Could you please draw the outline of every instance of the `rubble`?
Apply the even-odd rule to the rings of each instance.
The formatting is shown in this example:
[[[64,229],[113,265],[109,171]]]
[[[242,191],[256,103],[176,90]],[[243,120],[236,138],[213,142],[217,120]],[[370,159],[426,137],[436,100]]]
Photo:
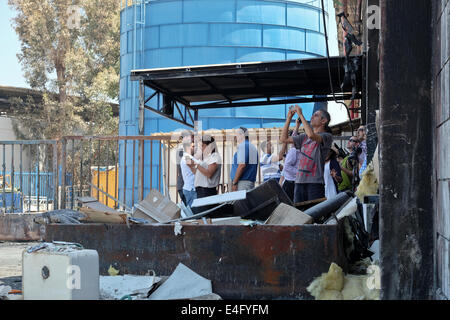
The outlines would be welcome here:
[[[171,220],[179,218],[181,210],[178,206],[167,197],[161,194],[158,190],[152,189],[144,200],[134,205],[134,211],[132,215],[133,218],[139,218],[147,220],[151,223],[165,223]]]
[[[79,220],[82,221],[94,223],[119,223],[123,224],[127,223],[127,214],[119,212],[101,203],[97,199],[90,197],[83,197],[77,199],[80,204],[79,210],[87,217]]]
[[[136,299],[146,299],[149,291],[162,279],[161,277],[151,276],[127,275],[115,276],[100,276],[100,300],[119,300],[128,295]]]
[[[64,209],[60,210],[56,210],[45,212],[41,214],[37,214],[33,221],[38,224],[58,223],[65,224],[80,224],[86,217],[82,212],[76,211],[68,209]]]
[[[162,300],[185,299],[190,299],[207,295],[212,294],[212,286],[211,281],[202,277],[181,263],[179,263],[175,270],[169,278],[157,289],[149,296],[149,300]]]

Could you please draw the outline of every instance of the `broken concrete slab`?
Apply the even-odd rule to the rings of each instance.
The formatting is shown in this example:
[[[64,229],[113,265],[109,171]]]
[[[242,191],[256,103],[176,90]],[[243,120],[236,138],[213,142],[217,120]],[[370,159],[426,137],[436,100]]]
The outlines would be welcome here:
[[[280,203],[274,211],[270,217],[266,220],[265,224],[272,225],[297,225],[310,224],[313,222],[313,218],[310,216],[295,208],[284,203]]]
[[[188,299],[208,295],[212,293],[212,285],[211,281],[199,275],[181,263],[179,263],[172,275],[154,292],[149,296],[149,300],[163,300]]]
[[[144,200],[137,204],[135,204],[135,210],[132,216],[139,218],[146,219],[153,223],[159,222],[160,223],[165,223],[171,220],[179,218],[181,209],[173,202],[167,197],[161,194],[158,190],[152,189]]]
[[[147,296],[148,292],[162,279],[154,275],[150,276],[128,275],[118,275],[116,276],[100,276],[100,299],[105,300],[118,300],[122,298],[127,295],[143,295]]]

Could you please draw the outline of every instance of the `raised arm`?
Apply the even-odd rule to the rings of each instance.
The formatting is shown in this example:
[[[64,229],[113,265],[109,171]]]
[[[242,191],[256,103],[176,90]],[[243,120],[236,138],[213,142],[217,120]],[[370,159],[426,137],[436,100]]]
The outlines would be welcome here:
[[[294,143],[292,137],[288,137],[288,133],[290,124],[295,113],[295,111],[293,110],[289,110],[286,120],[286,121],[282,130],[281,139],[280,137],[280,142],[284,144],[285,143]]]
[[[315,141],[320,144],[323,142],[322,136],[319,134],[315,133],[313,129],[303,115],[302,110],[298,105],[295,105],[295,110],[297,113],[303,125],[306,135],[311,139]]]

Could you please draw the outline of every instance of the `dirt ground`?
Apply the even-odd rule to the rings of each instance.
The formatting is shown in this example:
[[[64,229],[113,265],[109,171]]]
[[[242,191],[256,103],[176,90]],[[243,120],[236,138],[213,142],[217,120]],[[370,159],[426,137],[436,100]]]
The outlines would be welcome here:
[[[36,242],[0,242],[0,285],[6,285],[10,286],[14,289],[21,289],[22,267],[22,251],[30,246],[36,245]]]

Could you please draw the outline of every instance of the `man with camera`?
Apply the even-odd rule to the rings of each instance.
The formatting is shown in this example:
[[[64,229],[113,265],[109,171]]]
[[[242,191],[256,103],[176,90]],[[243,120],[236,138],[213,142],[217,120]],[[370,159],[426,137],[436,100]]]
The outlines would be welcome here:
[[[360,147],[360,141],[356,136],[352,136],[347,143],[347,149],[350,153],[341,161],[340,160],[342,179],[343,179],[341,183],[339,183],[338,188],[339,192],[348,190],[352,190],[356,187],[359,182],[359,176],[358,172],[359,168],[359,157],[362,151]]]
[[[297,203],[321,198],[325,197],[324,172],[325,159],[331,147],[333,137],[329,132],[330,115],[326,110],[322,109],[317,111],[312,115],[309,124],[303,115],[302,110],[297,104],[294,108],[290,108],[281,136],[281,143],[293,143],[296,148],[300,150],[300,155],[294,191],[294,202]],[[288,132],[290,124],[296,112],[304,127],[305,133],[299,135],[294,137],[288,137]]]

